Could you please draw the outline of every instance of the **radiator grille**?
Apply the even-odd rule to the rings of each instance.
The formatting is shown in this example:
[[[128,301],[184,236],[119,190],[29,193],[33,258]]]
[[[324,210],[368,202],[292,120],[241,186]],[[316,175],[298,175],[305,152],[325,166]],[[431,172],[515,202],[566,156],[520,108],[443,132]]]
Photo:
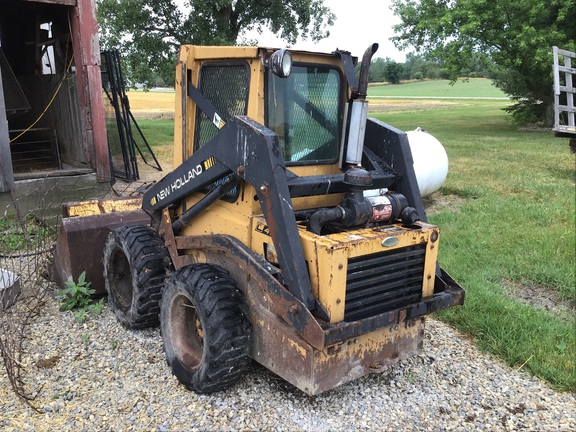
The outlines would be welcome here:
[[[426,244],[417,245],[349,259],[348,264],[344,321],[352,321],[372,316],[402,307],[421,300]]]

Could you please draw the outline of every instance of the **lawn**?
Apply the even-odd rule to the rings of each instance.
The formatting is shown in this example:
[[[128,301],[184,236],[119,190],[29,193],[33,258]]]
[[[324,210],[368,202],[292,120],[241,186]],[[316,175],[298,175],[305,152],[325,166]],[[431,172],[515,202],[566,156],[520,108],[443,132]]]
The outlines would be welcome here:
[[[452,84],[447,80],[430,80],[414,81],[409,83],[398,85],[370,85],[368,89],[368,97],[406,97],[411,98],[416,97],[459,98],[506,98],[505,94],[493,85],[491,80],[481,78],[479,79],[470,79],[467,81],[458,81]]]
[[[482,349],[499,356],[511,365],[525,368],[561,389],[576,390],[576,323],[574,315],[576,254],[575,221],[575,157],[569,153],[566,139],[555,138],[551,131],[519,128],[510,123],[503,109],[505,101],[479,100],[459,100],[446,103],[431,103],[427,100],[401,104],[379,100],[378,110],[381,106],[384,112],[370,112],[371,116],[404,130],[422,127],[438,138],[446,148],[450,163],[449,176],[435,200],[448,203],[430,215],[430,220],[441,227],[440,263],[466,290],[466,305],[441,313],[439,317],[471,335]],[[171,144],[173,120],[146,120],[141,123],[152,145],[167,149]],[[543,309],[540,302],[545,297],[560,307],[551,311]],[[408,94],[413,90],[404,89],[401,93]],[[386,87],[402,89],[403,85]]]
[[[429,218],[442,229],[441,264],[466,290],[466,305],[441,314],[441,318],[472,335],[480,347],[502,357],[511,365],[525,367],[562,389],[576,389],[576,323],[574,318],[576,251],[575,230],[575,158],[569,152],[566,139],[555,138],[550,131],[519,129],[511,124],[501,109],[505,105],[500,102],[484,101],[458,107],[392,111],[373,115],[381,120],[406,131],[420,125],[443,143],[449,156],[450,165],[449,176],[439,194],[444,201],[459,203],[452,207],[448,206]],[[554,299],[567,308],[551,312],[527,304],[517,298],[523,292]]]

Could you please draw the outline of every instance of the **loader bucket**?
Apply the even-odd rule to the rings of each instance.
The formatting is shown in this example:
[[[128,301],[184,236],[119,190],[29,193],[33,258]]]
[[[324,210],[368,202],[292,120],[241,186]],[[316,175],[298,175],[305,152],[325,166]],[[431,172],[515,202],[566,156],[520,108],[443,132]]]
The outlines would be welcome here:
[[[109,232],[119,226],[141,224],[150,225],[150,217],[141,208],[141,198],[124,198],[122,199],[100,200],[87,201],[78,203],[67,203],[63,205],[63,217],[59,229],[52,270],[53,279],[61,288],[65,288],[65,282],[70,279],[76,280],[82,272],[86,271],[86,281],[91,282],[91,287],[98,294],[106,294],[103,273],[103,263],[102,259],[104,245]]]

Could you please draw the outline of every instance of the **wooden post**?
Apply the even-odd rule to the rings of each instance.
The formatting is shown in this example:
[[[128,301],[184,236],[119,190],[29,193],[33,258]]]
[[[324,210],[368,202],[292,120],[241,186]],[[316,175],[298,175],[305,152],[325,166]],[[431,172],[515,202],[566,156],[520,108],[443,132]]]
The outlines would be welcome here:
[[[10,148],[7,118],[6,117],[5,103],[4,94],[1,77],[1,70],[0,73],[0,192],[5,192],[11,190],[14,184],[13,169]]]
[[[102,86],[100,71],[100,52],[95,2],[94,0],[78,0],[76,7],[72,8],[70,14],[77,79],[79,100],[83,130],[83,138],[87,159],[90,165],[96,169],[98,181],[105,182],[111,178],[110,165],[106,128]]]

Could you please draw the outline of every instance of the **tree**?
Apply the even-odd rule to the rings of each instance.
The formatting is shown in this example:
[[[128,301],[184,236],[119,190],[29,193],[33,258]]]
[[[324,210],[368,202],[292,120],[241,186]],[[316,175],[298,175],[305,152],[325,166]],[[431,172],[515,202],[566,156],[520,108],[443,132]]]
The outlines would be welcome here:
[[[369,82],[384,82],[386,81],[393,84],[399,84],[402,77],[404,65],[396,62],[389,57],[383,58],[378,57],[372,60],[369,72]],[[357,74],[359,74],[360,66],[358,63],[357,68]]]
[[[385,72],[387,65],[387,58],[386,60],[380,57],[376,57],[378,58],[373,59],[370,66],[369,73],[369,82],[383,82],[387,79],[385,77]],[[358,72],[359,74],[360,65],[357,65]]]
[[[517,121],[546,120],[546,124],[551,124],[553,109],[552,46],[556,45],[572,51],[576,50],[576,2],[571,0],[393,0],[393,11],[403,21],[394,27],[397,34],[393,39],[401,49],[411,46],[433,58],[439,59],[447,69],[452,80],[456,80],[463,68],[472,71],[475,54],[488,56],[488,65],[493,64],[491,72],[494,76],[494,83],[512,98],[516,103],[508,109]]]
[[[127,75],[132,81],[149,82],[152,75],[160,76],[167,83],[174,83],[174,63],[180,44],[213,45],[234,45],[247,31],[254,30],[261,32],[264,27],[268,27],[271,31],[292,44],[300,37],[317,41],[329,35],[327,28],[333,24],[335,17],[323,0],[187,0],[186,11],[178,8],[178,0],[97,0],[102,49],[119,48],[122,54]]]
[[[402,76],[403,70],[403,65],[394,61],[388,61],[385,71],[385,77],[388,82],[392,84],[399,84]]]

